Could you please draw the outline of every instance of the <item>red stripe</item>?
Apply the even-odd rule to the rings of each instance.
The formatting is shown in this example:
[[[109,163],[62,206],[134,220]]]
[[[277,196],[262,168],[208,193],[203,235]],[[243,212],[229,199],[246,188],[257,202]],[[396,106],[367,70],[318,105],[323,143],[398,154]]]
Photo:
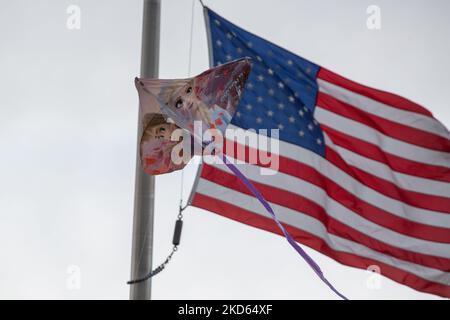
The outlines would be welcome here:
[[[307,198],[291,192],[279,189],[275,187],[257,182],[251,180],[255,186],[263,195],[267,201],[311,216],[320,221],[326,228],[329,233],[333,234],[364,245],[379,252],[418,264],[444,271],[450,271],[450,259],[428,255],[399,248],[383,242],[362,233],[353,228],[342,223],[327,214],[324,208]],[[253,196],[246,186],[242,184],[236,176],[209,165],[205,164],[200,177],[238,192]]]
[[[426,194],[421,193],[400,188],[392,182],[383,179],[377,176],[364,171],[354,166],[349,164],[334,150],[326,146],[326,159],[351,176],[365,185],[387,196],[413,206],[429,210],[437,211],[445,213],[450,213],[450,198]]]
[[[365,157],[384,163],[395,171],[410,175],[439,181],[450,182],[450,169],[440,166],[431,165],[418,162],[387,153],[375,145],[352,136],[345,134],[320,123],[321,128],[326,132],[334,144],[338,145]]]
[[[450,298],[450,287],[438,283],[432,282],[400,269],[375,260],[366,258],[349,253],[334,250],[328,246],[328,244],[320,238],[308,232],[286,225],[286,229],[293,237],[296,241],[308,246],[328,256],[345,265],[363,269],[367,269],[370,265],[375,265],[379,266],[383,275],[397,282],[408,286],[419,291],[435,294],[440,296]],[[216,213],[225,217],[280,235],[282,233],[271,219],[255,214],[249,211],[208,196],[196,193],[193,199],[193,205]]]
[[[439,151],[450,152],[450,140],[419,129],[417,129],[388,120],[378,116],[371,114],[339,100],[326,93],[318,92],[317,105],[332,112],[361,123],[393,138],[412,144],[422,147],[428,148]]]
[[[372,99],[396,108],[421,114],[426,116],[433,117],[430,111],[419,105],[407,99],[397,95],[387,92],[371,88],[357,83],[343,77],[333,72],[322,67],[319,71],[317,77],[321,79],[339,86]]]
[[[366,172],[345,162],[339,154],[332,149],[327,147],[326,150],[326,159],[346,173],[358,181],[382,194],[410,205],[425,209],[446,213],[450,213],[450,198],[426,194],[403,189],[392,182],[383,179],[379,177]],[[245,155],[242,160],[249,162],[249,149],[244,149],[244,145],[239,145],[240,151],[238,153],[236,145],[234,155],[246,154]],[[229,139],[227,143],[232,143]],[[256,151],[253,155],[257,154]]]
[[[358,198],[343,188],[335,182],[322,174],[314,168],[300,162],[279,155],[279,171],[286,174],[305,180],[325,190],[329,197],[330,197],[349,209],[367,219],[377,224],[406,235],[436,242],[450,243],[450,234],[449,229],[419,223],[404,219],[394,215],[389,212],[368,203]],[[248,161],[248,155],[251,148],[233,142],[235,151],[234,156],[240,160],[244,161]],[[237,147],[245,149],[246,156],[242,158],[242,154],[237,152]],[[265,166],[260,163],[256,164],[260,166]],[[223,152],[227,153],[226,147]]]

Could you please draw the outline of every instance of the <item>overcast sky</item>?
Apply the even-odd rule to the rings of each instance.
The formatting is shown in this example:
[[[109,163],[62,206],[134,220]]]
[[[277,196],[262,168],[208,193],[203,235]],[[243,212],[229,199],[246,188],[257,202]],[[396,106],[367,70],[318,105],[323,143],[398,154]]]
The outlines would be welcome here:
[[[139,74],[142,13],[142,0],[0,0],[0,298],[63,299],[127,299],[130,269],[138,98],[132,79]],[[450,122],[449,102],[450,98],[450,34],[450,1],[374,0],[269,1],[265,0],[203,0],[215,11],[234,23],[308,59],[361,83],[403,95],[425,106],[449,128]],[[246,226],[200,209],[187,208],[181,246],[167,269],[153,280],[153,297],[157,299],[336,299],[335,295],[321,282],[282,237]],[[163,0],[161,21],[160,78],[182,78],[188,76],[191,0]],[[307,248],[332,283],[350,299],[432,299],[437,297],[421,293],[384,278],[376,290],[366,284],[371,275],[365,271],[344,266]],[[169,251],[179,199],[181,175],[177,172],[156,178],[156,203],[154,264],[160,263]],[[193,34],[192,76],[208,68],[205,27],[200,6],[196,1]],[[369,30],[366,25],[368,5],[377,5],[381,10],[381,30]],[[81,8],[81,29],[67,29],[67,8],[73,4]],[[184,200],[190,191],[196,167],[192,165],[185,169]],[[73,281],[79,270],[81,282]]]

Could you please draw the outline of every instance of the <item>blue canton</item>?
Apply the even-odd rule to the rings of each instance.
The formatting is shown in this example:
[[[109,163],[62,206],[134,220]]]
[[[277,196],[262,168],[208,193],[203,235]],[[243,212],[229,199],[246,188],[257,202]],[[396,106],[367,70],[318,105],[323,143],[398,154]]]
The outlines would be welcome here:
[[[316,80],[316,76],[319,70],[318,66],[268,41],[254,35],[240,28],[221,17],[207,8],[210,32],[210,48],[212,55],[212,61],[215,66],[244,57],[249,57],[252,61],[252,70],[246,84],[246,89],[231,123],[245,129],[279,129],[279,139],[291,143],[301,146],[324,156],[325,152],[325,145],[322,130],[313,116],[318,88]]]

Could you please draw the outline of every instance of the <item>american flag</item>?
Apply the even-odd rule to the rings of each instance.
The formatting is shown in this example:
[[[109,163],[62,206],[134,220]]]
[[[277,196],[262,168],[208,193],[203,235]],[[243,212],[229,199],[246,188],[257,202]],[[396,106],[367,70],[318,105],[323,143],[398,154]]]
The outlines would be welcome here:
[[[268,200],[280,220],[294,239],[346,265],[365,269],[373,265],[379,266],[382,275],[417,290],[450,298],[450,135],[447,129],[424,108],[402,97],[353,82],[250,33],[229,22],[206,7],[205,12],[211,63],[217,65],[242,57],[252,57],[253,67],[244,94],[230,127],[248,129],[279,129],[279,169],[275,175],[261,175],[258,164],[239,165],[240,169]],[[264,208],[236,176],[220,164],[202,164],[189,202],[193,205],[249,225],[279,234],[281,233]]]

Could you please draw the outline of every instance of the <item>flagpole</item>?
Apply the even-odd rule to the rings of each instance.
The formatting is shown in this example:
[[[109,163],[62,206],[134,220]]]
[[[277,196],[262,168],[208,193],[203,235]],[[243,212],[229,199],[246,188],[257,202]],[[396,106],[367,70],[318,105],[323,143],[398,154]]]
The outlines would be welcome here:
[[[141,120],[139,117],[138,124],[138,137],[136,162],[135,185],[134,208],[132,246],[131,275],[131,279],[136,279],[148,274],[152,267],[153,235],[154,209],[154,194],[155,184],[154,177],[144,173],[140,164],[139,151],[139,141],[141,130]],[[144,0],[143,11],[142,45],[141,50],[141,66],[140,73],[142,78],[158,78],[160,29],[160,0]],[[145,281],[130,285],[130,300],[149,300],[151,297],[151,278]]]

